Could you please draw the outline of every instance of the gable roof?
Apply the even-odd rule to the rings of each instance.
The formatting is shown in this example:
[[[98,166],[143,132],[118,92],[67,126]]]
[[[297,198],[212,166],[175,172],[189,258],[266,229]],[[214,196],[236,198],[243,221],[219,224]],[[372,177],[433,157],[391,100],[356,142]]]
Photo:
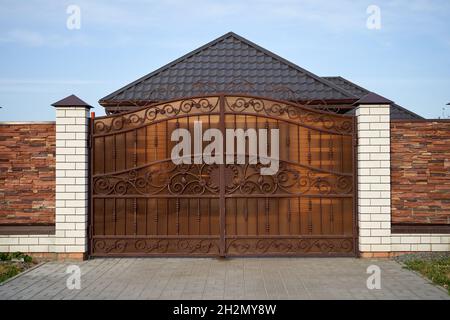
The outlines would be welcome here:
[[[339,100],[356,101],[358,97],[332,82],[327,81],[232,32],[230,32],[129,84],[101,99],[99,103],[104,106],[129,101],[159,101],[197,95],[211,94],[220,92],[231,93],[243,93],[297,101],[318,100]]]
[[[372,92],[344,78],[339,76],[335,77],[323,77],[324,79],[337,85],[350,92],[357,97],[362,98],[366,96]],[[402,107],[383,97],[379,96],[387,101],[392,103],[391,106],[391,119],[424,119],[421,116],[403,107]],[[352,109],[349,113],[355,112]]]

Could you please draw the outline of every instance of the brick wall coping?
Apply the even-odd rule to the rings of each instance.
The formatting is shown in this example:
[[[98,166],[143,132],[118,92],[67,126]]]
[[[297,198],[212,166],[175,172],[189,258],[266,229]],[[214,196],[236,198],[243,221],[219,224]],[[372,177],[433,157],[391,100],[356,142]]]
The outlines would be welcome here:
[[[446,122],[450,122],[450,119],[392,119],[391,122],[398,123],[408,123],[425,122]]]
[[[0,235],[54,235],[55,233],[55,225],[4,225],[0,225]]]
[[[406,233],[411,234],[422,234],[426,233],[433,234],[450,234],[450,225],[446,224],[433,225],[427,224],[407,224],[395,223],[391,225],[391,230],[393,234],[402,234]]]
[[[19,125],[32,124],[30,125],[37,124],[35,125],[42,124],[54,124],[57,122],[53,121],[0,121],[0,125]]]

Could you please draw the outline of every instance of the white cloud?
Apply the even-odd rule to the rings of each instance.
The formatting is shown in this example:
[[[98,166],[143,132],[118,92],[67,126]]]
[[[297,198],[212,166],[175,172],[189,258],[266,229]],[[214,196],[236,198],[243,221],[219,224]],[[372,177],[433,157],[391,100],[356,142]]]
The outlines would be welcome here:
[[[36,46],[42,46],[45,42],[43,37],[40,33],[32,31],[24,30],[13,30],[9,32],[8,32],[4,35],[0,37],[0,42],[13,43],[18,43],[26,45],[35,47]]]
[[[81,46],[85,46],[89,44],[89,41],[87,37],[83,35],[72,33],[74,32],[68,32],[64,35],[54,34],[46,34],[30,30],[20,29],[15,29],[7,32],[0,36],[0,43],[13,43],[33,47],[50,46],[55,47],[75,45]]]
[[[61,87],[65,88],[69,86],[72,87],[88,87],[94,85],[99,85],[108,83],[106,81],[94,80],[72,79],[22,79],[4,78],[0,78],[0,92],[5,93],[27,93],[58,92],[61,88]]]

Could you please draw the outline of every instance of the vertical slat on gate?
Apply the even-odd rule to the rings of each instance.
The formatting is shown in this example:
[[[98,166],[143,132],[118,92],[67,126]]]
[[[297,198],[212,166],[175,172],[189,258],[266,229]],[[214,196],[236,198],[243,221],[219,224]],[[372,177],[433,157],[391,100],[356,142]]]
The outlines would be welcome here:
[[[237,198],[235,198],[234,201],[234,227],[235,233],[237,236],[238,232],[238,215],[237,202]]]
[[[155,207],[155,214],[154,218],[155,230],[155,235],[159,235],[160,234],[159,229],[159,207],[158,198],[156,198],[154,199]],[[147,207],[146,210],[146,216],[148,215],[147,211]]]
[[[288,233],[290,236],[291,232],[291,213],[292,215],[291,210],[291,198],[289,198],[291,197],[287,198],[288,206],[288,211],[287,215],[288,221],[287,220],[288,229]]]
[[[118,231],[115,232],[119,235],[126,235],[126,199],[120,198],[117,201],[117,225]]]
[[[211,225],[211,199],[208,198],[208,226],[208,234],[210,235],[212,234]]]
[[[334,136],[330,134],[329,135],[329,146],[328,144],[329,152],[328,154],[329,158],[329,168],[331,171],[335,171],[334,151]]]
[[[277,204],[276,208],[277,224],[278,228],[277,232],[279,232],[276,234],[280,235],[281,234],[280,219],[280,198],[276,198],[276,202]]]
[[[93,220],[94,226],[94,235],[103,235],[104,233],[103,227],[104,223],[103,218],[104,220],[104,216],[103,209],[104,211],[103,203],[103,199],[99,198],[96,198],[94,202],[94,209],[97,214],[94,217],[94,222]]]
[[[190,207],[191,205],[189,197],[187,200],[186,198],[187,204],[187,235],[190,235],[190,217],[191,209]]]
[[[334,211],[333,204],[333,198],[331,198],[330,201],[330,233],[333,234],[334,234],[335,230],[334,229],[334,213],[333,209]]]
[[[300,126],[297,126],[297,151],[298,163],[301,163],[301,146],[300,137],[301,139],[300,130]]]
[[[320,233],[322,236],[323,232],[323,210],[322,201],[322,197],[320,197],[319,200],[320,219]]]
[[[310,198],[308,198],[308,233],[311,234],[312,234],[313,229],[312,220],[312,199]]]
[[[200,235],[201,233],[201,210],[200,205],[201,203],[200,198],[197,198],[197,216],[198,230],[197,234]]]
[[[225,165],[220,165],[220,202],[219,206],[220,214],[220,255],[224,257],[226,253],[225,250],[225,219],[226,211],[225,206],[226,208],[225,195]],[[219,99],[220,99],[220,129],[224,137],[225,135],[225,98],[222,94]],[[226,143],[224,138],[223,143],[222,150],[226,150]]]
[[[142,223],[144,227],[141,228],[145,229],[143,231],[143,235],[147,235],[148,233],[148,217],[147,213],[148,209],[148,200],[149,199],[146,198],[142,199],[142,201],[144,204],[140,207],[143,208],[144,214],[143,212],[144,217],[143,218],[144,222]]]
[[[133,209],[134,213],[133,228],[133,232],[135,236],[137,233],[137,199],[135,198],[133,198]]]
[[[246,235],[249,235],[249,218],[248,203],[248,199],[246,196],[244,206],[244,215],[246,230]]]
[[[311,136],[311,132],[308,128],[307,134],[308,148],[307,160],[308,158],[308,165],[310,165],[311,167],[312,162],[311,145],[311,140],[312,140]]]
[[[259,198],[257,198],[255,199],[256,203],[256,234],[258,237],[259,233]]]
[[[339,172],[343,173],[344,171],[344,140],[343,142],[344,138],[342,134],[340,137],[341,152],[340,153],[341,158],[340,161],[340,169],[341,171]]]
[[[265,199],[265,228],[266,234],[269,234],[270,232],[269,215],[269,199],[267,196]]]
[[[286,146],[286,159],[288,163],[290,160],[290,144],[291,146],[290,131],[291,126],[288,122],[286,125],[287,128],[286,133],[286,142],[285,140]],[[288,232],[287,232],[290,236],[291,232],[291,213],[292,215],[291,208],[291,199],[289,196],[287,199],[287,224]]]
[[[169,235],[169,201],[166,197],[166,202],[165,200],[166,206],[166,235]]]
[[[320,130],[319,135],[319,153],[318,151],[319,155],[319,166],[321,170],[323,165],[322,160],[322,133]]]
[[[299,234],[302,234],[302,218],[301,201],[301,197],[298,197],[298,208],[299,226],[298,224],[299,230]]]
[[[207,200],[207,205],[208,215],[207,213],[208,221],[208,235],[211,235],[211,200],[209,197]],[[211,129],[211,115],[209,114],[207,115],[208,121],[208,129]]]
[[[180,198],[176,198],[176,234],[179,235],[180,231]]]

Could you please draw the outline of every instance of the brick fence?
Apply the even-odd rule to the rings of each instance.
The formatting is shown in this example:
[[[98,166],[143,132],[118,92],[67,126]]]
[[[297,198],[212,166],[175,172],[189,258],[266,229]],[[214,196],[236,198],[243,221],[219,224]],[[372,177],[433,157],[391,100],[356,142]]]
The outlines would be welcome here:
[[[55,223],[55,123],[50,121],[45,123],[0,123],[0,225],[51,225]]]
[[[359,252],[363,256],[382,256],[417,251],[450,251],[450,121],[390,121],[390,102],[369,94],[366,99],[361,99],[355,113],[357,119],[358,199],[357,211]],[[56,107],[56,123],[31,123],[0,124],[0,252],[22,251],[35,254],[54,255],[59,258],[83,258],[88,252],[89,231],[92,226],[88,224],[89,158],[89,105],[74,96],[70,96],[52,105]],[[45,225],[54,224],[53,230],[16,231],[9,227],[15,225]]]
[[[391,178],[392,192],[392,223],[423,224],[450,224],[450,121],[416,121],[412,122],[398,121],[391,123],[391,166],[392,174]]]

